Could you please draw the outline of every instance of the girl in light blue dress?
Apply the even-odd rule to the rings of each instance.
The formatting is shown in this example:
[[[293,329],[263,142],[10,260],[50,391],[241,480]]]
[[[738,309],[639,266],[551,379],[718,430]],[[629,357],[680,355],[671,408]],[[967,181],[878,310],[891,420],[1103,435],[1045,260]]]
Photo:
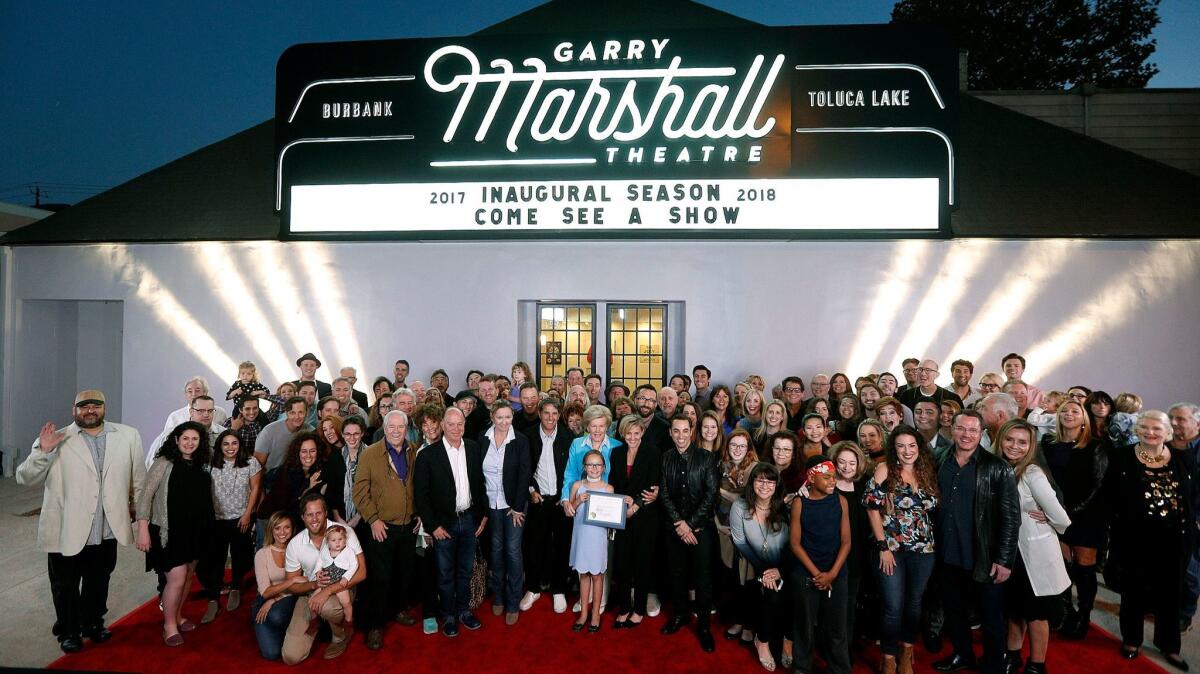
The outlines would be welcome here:
[[[585,523],[587,509],[584,505],[588,499],[589,493],[613,493],[613,487],[604,481],[605,459],[601,451],[591,450],[583,456],[584,479],[576,481],[571,488],[571,503],[575,510],[569,565],[579,573],[580,585],[580,617],[573,627],[573,631],[581,631],[586,624],[589,632],[599,632],[600,618],[608,551],[608,528]],[[591,612],[591,623],[588,625],[589,607]]]

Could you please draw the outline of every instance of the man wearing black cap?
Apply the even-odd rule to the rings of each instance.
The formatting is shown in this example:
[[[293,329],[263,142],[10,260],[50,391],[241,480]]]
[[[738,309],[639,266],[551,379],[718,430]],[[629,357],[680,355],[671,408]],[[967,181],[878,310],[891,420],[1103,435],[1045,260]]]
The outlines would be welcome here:
[[[317,369],[321,367],[321,363],[317,357],[309,351],[297,359],[296,364],[300,370],[301,375],[299,379],[292,383],[298,386],[302,382],[310,381],[315,383],[317,388],[317,400],[322,399],[332,394],[332,388],[329,383],[320,381],[315,378]]]
[[[83,637],[99,644],[112,636],[103,621],[107,608],[109,580],[117,559],[117,545],[129,545],[133,540],[130,512],[142,489],[145,473],[142,442],[138,431],[128,426],[105,421],[105,397],[101,391],[85,390],[76,395],[73,411],[74,422],[59,432],[52,421],[44,424],[31,453],[16,471],[16,482],[21,485],[45,484],[38,536],[39,546],[48,553],[48,572],[56,615],[53,631],[66,654],[81,650]]]

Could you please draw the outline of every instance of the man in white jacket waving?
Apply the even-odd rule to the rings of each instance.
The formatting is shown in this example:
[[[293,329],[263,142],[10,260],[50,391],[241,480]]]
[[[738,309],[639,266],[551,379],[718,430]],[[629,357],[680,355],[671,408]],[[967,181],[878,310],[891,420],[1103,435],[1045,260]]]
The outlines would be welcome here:
[[[45,484],[38,536],[39,545],[48,555],[48,572],[56,614],[54,632],[64,653],[79,652],[84,636],[97,644],[112,637],[104,625],[110,576],[116,565],[117,545],[129,545],[133,540],[131,521],[132,503],[136,503],[145,475],[142,442],[138,431],[128,426],[105,421],[105,397],[101,391],[85,390],[76,395],[73,411],[74,423],[59,431],[51,421],[44,425],[30,455],[16,471],[16,482],[22,485]]]

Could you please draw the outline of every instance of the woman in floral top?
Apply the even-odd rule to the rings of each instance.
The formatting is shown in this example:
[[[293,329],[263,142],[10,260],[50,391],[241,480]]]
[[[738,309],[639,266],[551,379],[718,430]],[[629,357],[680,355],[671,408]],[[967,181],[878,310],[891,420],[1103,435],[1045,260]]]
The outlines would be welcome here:
[[[901,424],[888,437],[885,462],[879,464],[868,483],[863,497],[875,542],[879,550],[879,568],[877,576],[883,607],[880,617],[880,640],[883,657],[881,669],[884,674],[911,673],[913,652],[921,610],[921,600],[934,565],[934,539],[931,513],[938,501],[936,470],[932,455],[922,435],[911,427]]]

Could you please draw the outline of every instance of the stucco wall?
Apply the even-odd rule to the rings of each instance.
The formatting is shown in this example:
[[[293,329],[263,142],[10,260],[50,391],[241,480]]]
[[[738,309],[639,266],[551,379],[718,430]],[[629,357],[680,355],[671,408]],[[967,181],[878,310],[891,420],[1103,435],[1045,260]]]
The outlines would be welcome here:
[[[23,247],[13,249],[4,384],[3,445],[25,451],[44,420],[68,423],[69,400],[59,409],[28,409],[21,396],[38,382],[13,362],[21,353],[55,357],[44,345],[19,343],[23,299],[124,301],[122,421],[140,429],[147,443],[159,433],[166,414],[182,405],[182,382],[193,373],[207,376],[219,401],[242,359],[256,360],[267,384],[294,377],[294,357],[311,349],[325,361],[319,377],[327,381],[342,363],[359,366],[361,388],[403,356],[423,381],[435,367],[446,367],[456,388],[470,367],[506,371],[517,356],[517,301],[536,299],[678,300],[686,303],[685,361],[710,365],[716,380],[729,382],[754,370],[776,383],[784,374],[844,371],[851,375],[886,369],[898,373],[902,356],[930,356],[943,363],[941,383],[949,382],[949,361],[960,356],[976,361],[976,376],[999,368],[1001,355],[1015,350],[1029,357],[1027,379],[1047,390],[1080,383],[1112,392],[1137,391],[1154,407],[1200,397],[1200,311],[1200,241],[955,240],[951,241],[823,242],[243,243]]]

